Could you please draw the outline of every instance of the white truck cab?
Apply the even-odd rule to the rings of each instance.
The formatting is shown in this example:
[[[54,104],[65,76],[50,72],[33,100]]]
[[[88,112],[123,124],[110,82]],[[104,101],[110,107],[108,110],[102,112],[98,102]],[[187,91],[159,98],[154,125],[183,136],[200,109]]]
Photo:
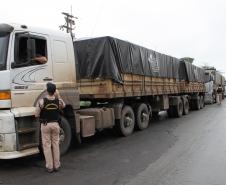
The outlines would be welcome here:
[[[79,108],[79,95],[76,86],[75,60],[74,58],[73,43],[70,34],[59,32],[29,27],[25,25],[7,24],[0,24],[0,159],[5,159],[16,158],[38,153],[39,137],[39,124],[34,117],[35,106],[37,102],[45,93],[46,82],[53,81],[56,85],[65,101],[74,109]],[[38,56],[42,56],[47,58],[47,62],[44,64],[40,64],[33,59]]]

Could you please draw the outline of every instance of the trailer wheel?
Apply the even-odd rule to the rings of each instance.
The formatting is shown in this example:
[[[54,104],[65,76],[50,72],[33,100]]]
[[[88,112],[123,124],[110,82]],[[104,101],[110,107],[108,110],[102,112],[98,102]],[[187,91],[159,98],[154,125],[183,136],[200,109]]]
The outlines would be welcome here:
[[[198,95],[197,99],[194,100],[194,109],[196,110],[200,110],[200,97]]]
[[[181,117],[183,113],[183,104],[181,99],[179,99],[176,106],[174,106],[174,115],[177,117]]]
[[[72,137],[71,127],[68,121],[63,117],[61,117],[60,132],[60,154],[62,155],[66,154],[66,153],[68,150],[70,146]]]
[[[203,97],[203,109],[206,105],[205,100],[205,95],[201,96]]]
[[[203,109],[204,107],[204,100],[203,96],[200,96],[200,109]]]
[[[149,116],[150,116],[148,108],[146,104],[142,103],[141,105],[140,103],[136,111],[136,120],[137,126],[139,130],[142,130],[147,128],[149,124]]]
[[[120,134],[121,135],[126,137],[127,136],[131,135],[133,133],[135,122],[135,118],[133,110],[130,106],[124,106],[124,108],[122,110],[121,114],[121,118],[116,124],[116,128]]]
[[[216,103],[216,94],[214,92],[212,96],[213,98],[213,103]]]
[[[185,98],[183,102],[183,115],[187,115],[189,112],[189,103],[187,98]]]

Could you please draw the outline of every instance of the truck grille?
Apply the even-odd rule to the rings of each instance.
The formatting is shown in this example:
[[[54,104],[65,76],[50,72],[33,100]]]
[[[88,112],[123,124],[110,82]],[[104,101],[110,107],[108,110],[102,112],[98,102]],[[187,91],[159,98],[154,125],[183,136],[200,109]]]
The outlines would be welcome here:
[[[17,118],[16,124],[17,142],[17,150],[22,150],[38,146],[39,144],[39,136],[40,128],[39,124],[35,118],[30,116],[26,116],[28,117],[23,117]]]

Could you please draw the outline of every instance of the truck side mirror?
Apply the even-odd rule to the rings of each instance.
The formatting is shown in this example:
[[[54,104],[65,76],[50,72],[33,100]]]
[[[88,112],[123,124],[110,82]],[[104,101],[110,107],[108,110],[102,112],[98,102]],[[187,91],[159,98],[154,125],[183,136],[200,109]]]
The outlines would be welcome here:
[[[29,61],[31,58],[35,58],[36,54],[36,52],[35,39],[33,39],[29,38],[27,41],[27,51]]]

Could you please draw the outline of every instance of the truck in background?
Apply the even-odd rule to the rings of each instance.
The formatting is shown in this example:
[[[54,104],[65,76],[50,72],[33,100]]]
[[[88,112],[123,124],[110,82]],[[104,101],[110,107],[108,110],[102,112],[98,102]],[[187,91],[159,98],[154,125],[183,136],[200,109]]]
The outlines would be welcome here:
[[[205,71],[185,59],[179,59],[124,41],[110,37],[105,37],[72,42],[70,34],[58,31],[54,31],[15,24],[0,24],[0,159],[6,159],[17,158],[39,153],[40,139],[40,129],[38,121],[34,116],[35,107],[39,99],[45,96],[45,86],[48,81],[53,81],[56,85],[66,105],[62,115],[60,142],[60,149],[62,154],[67,151],[73,138],[81,141],[81,137],[89,137],[106,128],[115,128],[123,136],[128,136],[133,133],[135,127],[141,130],[148,128],[151,117],[162,110],[167,110],[169,117],[180,117],[189,113],[191,109],[199,110],[204,107],[205,83]],[[36,55],[45,56],[49,61],[45,64],[39,64],[32,60]],[[86,102],[81,106],[81,101]]]
[[[217,90],[219,87],[222,87],[223,91],[222,92],[222,97],[224,98],[225,91],[225,87],[224,83],[225,81],[225,77],[219,73],[216,69],[217,68],[211,67],[206,66],[202,68],[206,69],[205,70],[205,85],[206,89],[205,96],[205,103],[207,104],[211,104],[216,102],[216,98]]]

